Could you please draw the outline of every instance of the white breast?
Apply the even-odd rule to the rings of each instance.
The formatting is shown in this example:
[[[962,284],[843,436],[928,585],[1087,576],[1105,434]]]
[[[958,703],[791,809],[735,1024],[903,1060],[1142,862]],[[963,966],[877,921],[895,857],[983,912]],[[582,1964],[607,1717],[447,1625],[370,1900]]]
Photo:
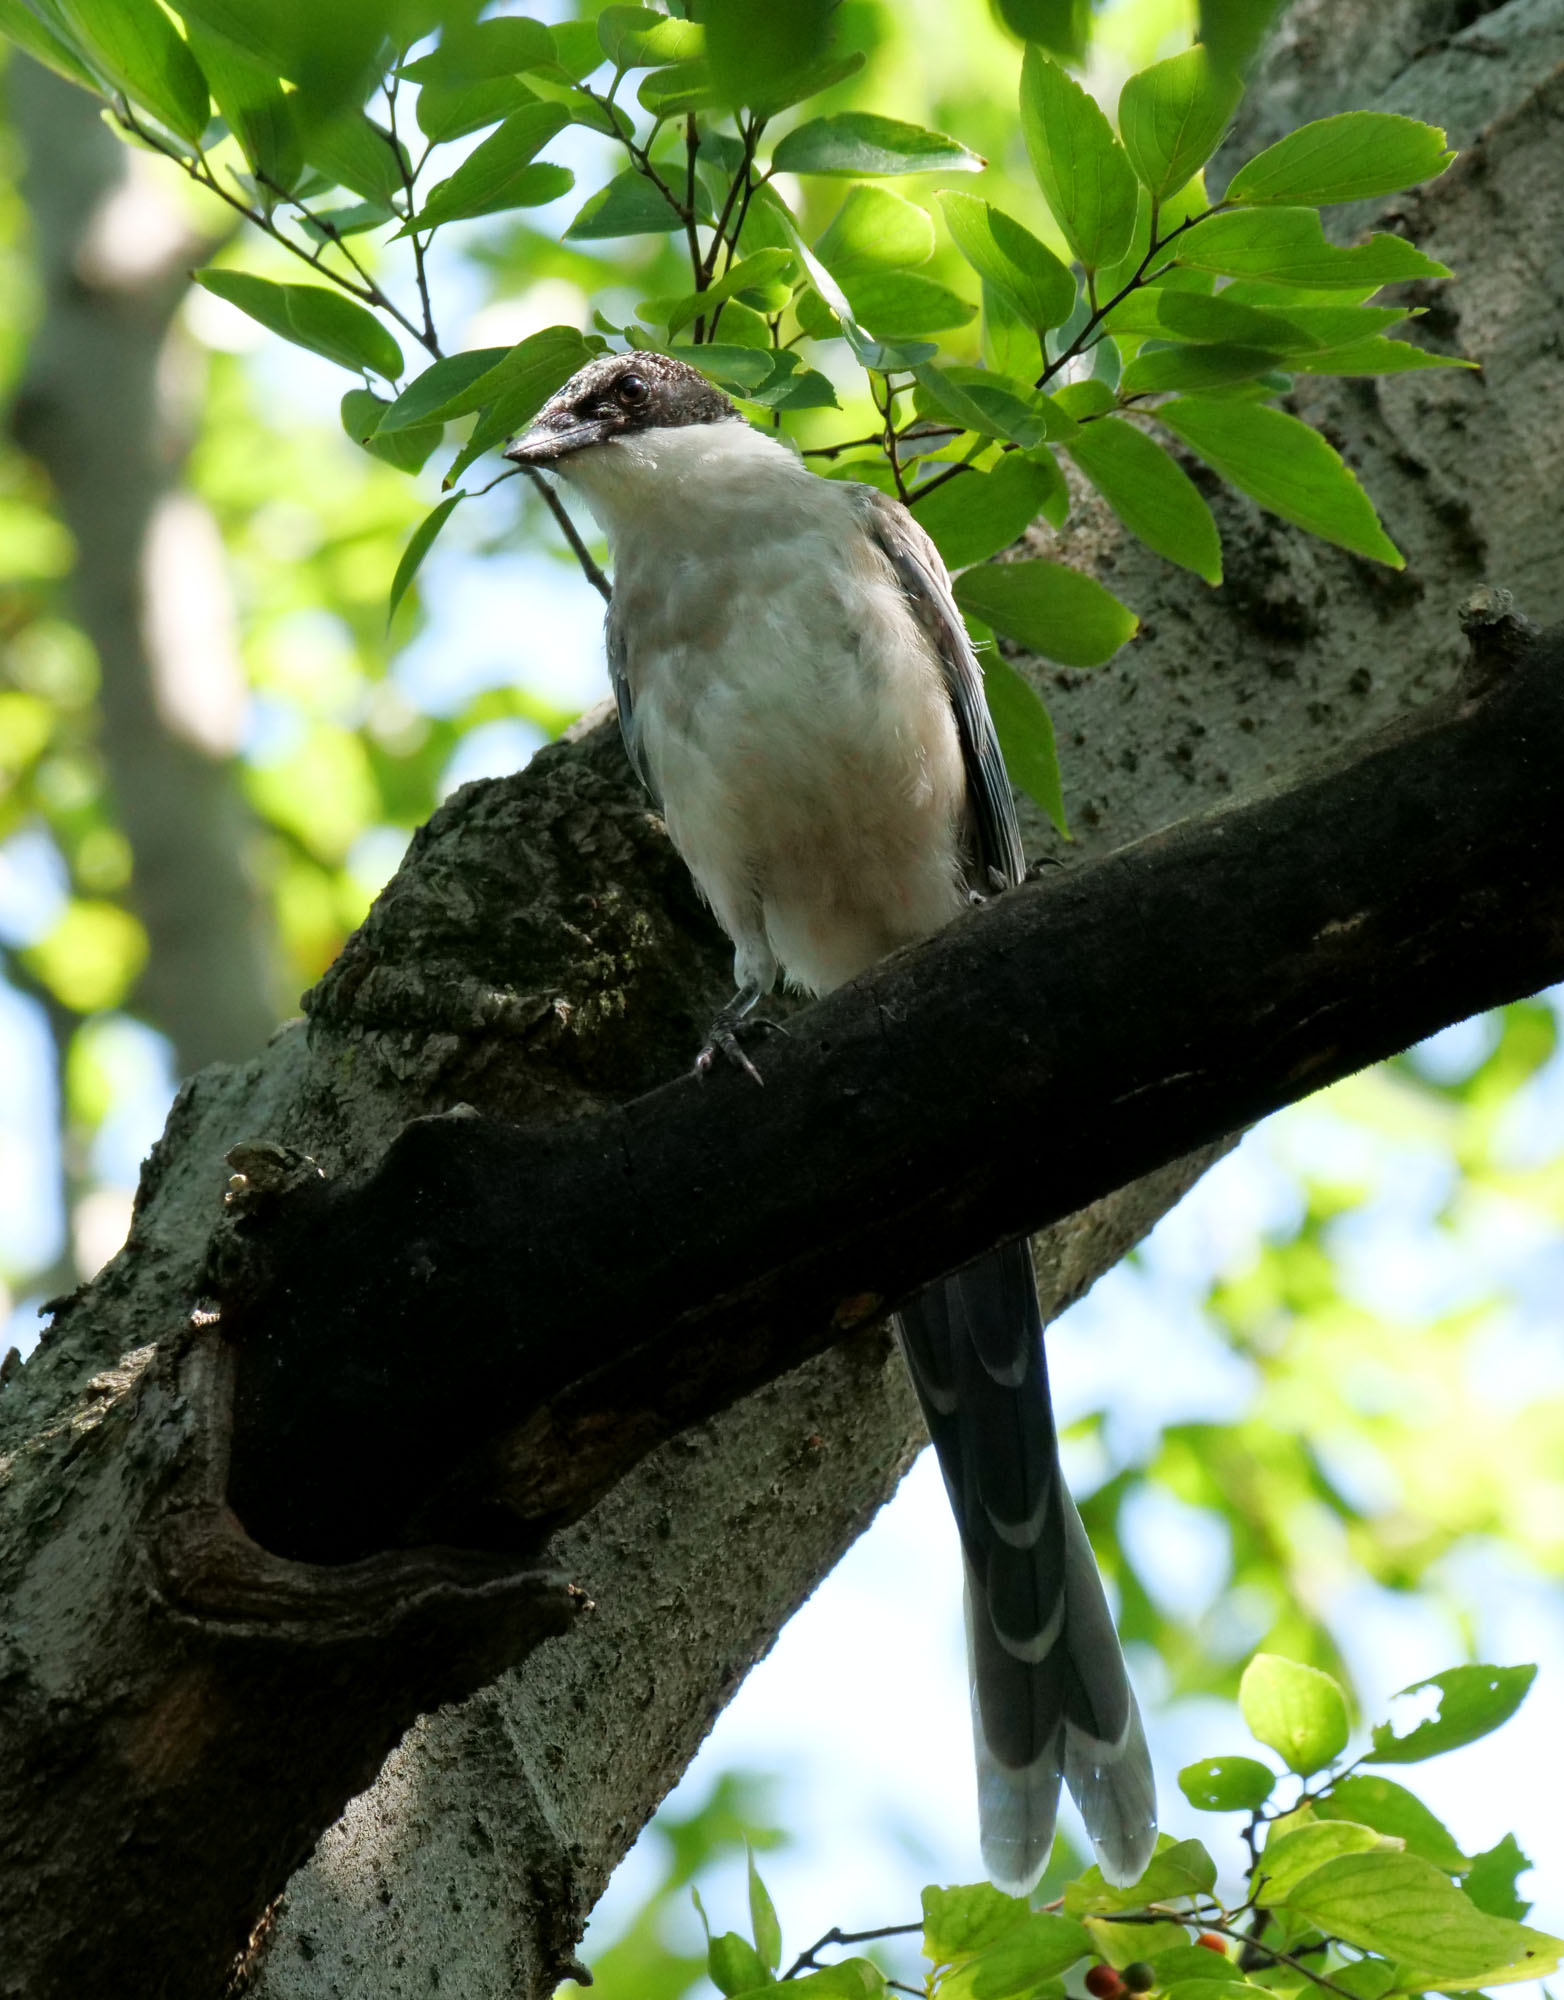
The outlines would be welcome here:
[[[908,610],[889,566],[861,528],[850,491],[814,477],[782,446],[735,422],[650,433],[581,455],[564,466],[607,528],[615,554],[615,623],[623,634],[638,750],[660,795],[671,836],[736,946],[736,977],[768,987],[779,965],[793,984],[821,993],[949,920],[963,905],[959,844],[965,789],[959,739],[937,656]]]

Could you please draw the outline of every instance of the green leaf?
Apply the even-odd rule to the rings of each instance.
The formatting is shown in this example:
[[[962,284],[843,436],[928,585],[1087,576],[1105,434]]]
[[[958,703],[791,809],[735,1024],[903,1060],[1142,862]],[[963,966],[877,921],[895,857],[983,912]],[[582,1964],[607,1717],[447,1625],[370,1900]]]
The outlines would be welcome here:
[[[81,52],[69,43],[58,27],[46,24],[31,12],[24,0],[0,0],[0,32],[35,59],[66,79],[101,95],[101,83],[83,59]]]
[[[908,271],[867,271],[845,285],[855,319],[883,339],[893,341],[965,324],[976,315],[976,306],[930,278]]]
[[[188,23],[189,45],[199,61],[217,108],[241,147],[252,170],[270,189],[288,191],[299,179],[304,162],[300,137],[290,106],[273,71],[226,38],[214,34],[198,22]]]
[[[924,128],[866,112],[844,112],[808,121],[784,136],[773,153],[773,170],[828,175],[875,177],[943,171],[979,171],[987,162],[957,141]]]
[[[670,335],[704,314],[712,307],[744,291],[768,285],[782,273],[792,268],[795,261],[790,251],[768,248],[738,262],[703,291],[672,298],[645,300],[636,307],[638,315],[649,324],[667,326]]]
[[[1448,277],[1450,272],[1400,237],[1378,232],[1368,242],[1348,248],[1327,242],[1317,209],[1296,207],[1218,213],[1199,223],[1178,240],[1177,263],[1231,276],[1261,278],[1282,283],[1318,289],[1373,287],[1415,279]]]
[[[1030,448],[1072,435],[1074,426],[1057,399],[1033,390],[1030,385],[974,369],[941,369],[925,364],[916,368],[919,412],[933,414],[982,435]]]
[[[1018,453],[1007,454],[991,472],[965,471],[916,504],[917,517],[936,544],[948,568],[954,571],[981,561],[1016,542],[1050,502],[1067,493],[1063,478],[1051,456],[1043,452],[1035,460]]]
[[[878,341],[858,323],[848,298],[831,273],[804,242],[791,216],[784,216],[783,221],[808,280],[837,321],[854,354],[865,368],[883,371],[918,368],[937,351],[933,344],[916,342],[895,344]]]
[[[819,94],[854,75],[864,67],[867,57],[861,50],[838,58],[828,58],[793,71],[778,73],[751,86],[750,107],[757,115],[768,119],[798,103]]]
[[[1412,1854],[1381,1852],[1346,1856],[1324,1864],[1295,1887],[1285,1906],[1329,1934],[1397,1963],[1397,1985],[1408,1992],[1428,1988],[1455,1991],[1540,1977],[1556,1970],[1564,1953],[1564,1942],[1481,1910],[1437,1868]]]
[[[1107,1915],[1086,1918],[1085,1924],[1100,1957],[1109,1965],[1121,1971],[1134,1962],[1154,1959],[1158,1954],[1187,1944],[1188,1932],[1184,1925],[1171,1919],[1154,1923]]]
[[[642,82],[637,93],[639,103],[658,120],[680,117],[714,104],[717,99],[717,88],[709,63],[701,57],[652,71]]]
[[[1140,288],[1106,312],[1104,323],[1110,332],[1198,343],[1233,343],[1280,352],[1311,344],[1310,335],[1283,315],[1231,302],[1223,295],[1212,296],[1162,288]],[[1374,330],[1366,327],[1359,330],[1366,334]]]
[[[1158,1987],[1166,1989],[1177,1985],[1183,1992],[1186,1982],[1197,1981],[1219,1984],[1243,1983],[1243,1976],[1235,1964],[1220,1953],[1188,1943],[1186,1931],[1186,1941],[1177,1947],[1151,1954],[1151,1961],[1156,1972]]]
[[[1380,1763],[1412,1763],[1473,1742],[1505,1723],[1521,1704],[1536,1677],[1535,1665],[1501,1668],[1485,1665],[1468,1665],[1449,1670],[1400,1691],[1405,1697],[1436,1687],[1440,1692],[1438,1711],[1434,1717],[1399,1738],[1390,1723],[1376,1725],[1365,1761]]]
[[[76,34],[89,61],[136,105],[148,111],[170,131],[194,145],[200,141],[210,117],[207,83],[193,54],[154,0],[58,0],[59,12],[67,26]]]
[[[809,2000],[876,2000],[886,1992],[884,1974],[870,1961],[856,1956],[804,1976],[792,1982],[788,2000],[801,1991],[809,1996]]]
[[[507,78],[555,62],[559,52],[555,36],[539,22],[516,14],[473,23],[447,22],[435,51],[398,70],[399,77],[420,83],[461,89],[499,78]]]
[[[1349,1723],[1345,1697],[1337,1681],[1319,1670],[1270,1654],[1260,1653],[1250,1662],[1240,1681],[1239,1703],[1246,1724],[1257,1740],[1281,1754],[1290,1769],[1305,1776],[1324,1768],[1340,1754],[1349,1739]],[[1171,411],[1178,420],[1168,425],[1244,492],[1253,490],[1206,453],[1198,436],[1189,436],[1188,412],[1194,410],[1194,431],[1208,430],[1221,440],[1230,458],[1235,452],[1249,470],[1246,446],[1258,453],[1267,446],[1279,455],[1295,449],[1307,469],[1314,465],[1313,451],[1293,440],[1289,429],[1212,423],[1211,412],[1241,410],[1245,419],[1280,415],[1246,405],[1175,403],[1157,415],[1164,420]],[[1281,424],[1303,433],[1330,456],[1349,483],[1352,478],[1322,438],[1295,419],[1285,417]]]
[[[387,0],[331,0],[330,6],[309,6],[302,0],[174,0],[175,10],[186,19],[198,21],[265,63],[273,74],[297,85],[289,104],[306,143],[317,128],[362,105],[381,72],[381,54],[393,11]]]
[[[1241,203],[1330,204],[1381,195],[1418,185],[1443,173],[1455,157],[1442,130],[1401,115],[1368,111],[1353,111],[1321,119],[1295,130],[1241,167],[1228,186],[1226,200]]]
[[[539,102],[510,116],[464,160],[455,173],[432,188],[415,220],[406,227],[425,229],[456,219],[483,215],[510,207],[538,205],[567,191],[575,179],[568,169],[548,164],[533,166],[535,155],[569,122],[568,115],[559,105]]]
[[[1277,358],[1273,351],[1214,343],[1163,348],[1142,353],[1123,368],[1120,385],[1124,396],[1177,390],[1199,392],[1208,391],[1263,375],[1276,366]]]
[[[936,1968],[978,1953],[1026,1921],[1031,1914],[1027,1902],[983,1883],[951,1888],[925,1887],[922,1893],[923,1955]]]
[[[626,169],[591,196],[564,232],[565,239],[579,241],[673,231],[683,226],[675,208],[654,185],[634,169]]]
[[[1243,94],[1238,77],[1215,67],[1207,50],[1198,45],[1127,79],[1119,99],[1118,120],[1124,147],[1140,181],[1159,202],[1181,190],[1217,149]]]
[[[1196,573],[1214,587],[1222,581],[1220,537],[1207,503],[1182,468],[1152,439],[1127,420],[1110,417],[1080,426],[1065,445],[1072,458],[1126,527],[1157,554]],[[1251,1773],[1264,1772],[1267,1796],[1273,1780],[1263,1765],[1244,1759]]]
[[[1395,1969],[1382,1959],[1366,1958],[1334,1969],[1330,1976],[1335,1984],[1342,1987],[1356,2000],[1384,2000],[1384,1996],[1393,1990],[1396,1984]]]
[[[1023,41],[1038,44],[1072,66],[1084,64],[1091,31],[1091,0],[998,0],[998,8],[1005,25]]]
[[[537,101],[533,92],[515,77],[500,77],[469,84],[445,85],[430,83],[421,85],[415,108],[416,122],[426,137],[438,144],[492,125]]]
[[[782,1943],[780,1927],[771,1898],[756,1868],[752,1849],[747,1848],[749,1905],[754,1942],[758,1954],[766,1966],[774,1973],[779,1967]]]
[[[1075,303],[1076,287],[1072,274],[1048,248],[1022,225],[978,197],[946,190],[938,196],[959,251],[980,277],[1003,293],[1024,323],[1037,332],[1063,323]]]
[[[1040,656],[1064,666],[1084,668],[1102,665],[1112,658],[1139,626],[1134,614],[1093,579],[1058,562],[1031,560],[999,564],[984,564],[964,572],[953,585],[959,606]]]
[[[390,591],[387,616],[388,623],[394,615],[433,543],[456,506],[466,497],[465,491],[458,491],[440,502],[415,531],[398,564]]]
[[[1139,1882],[1120,1888],[1108,1885],[1097,1867],[1089,1868],[1065,1890],[1064,1907],[1071,1914],[1139,1909],[1148,1903],[1207,1894],[1216,1882],[1215,1862],[1197,1839],[1177,1842],[1162,1834],[1157,1850]],[[1117,611],[1132,618],[1122,605]]]
[[[1267,1766],[1248,1756],[1223,1756],[1201,1760],[1179,1771],[1178,1784],[1186,1799],[1199,1810],[1212,1811],[1253,1810],[1263,1805],[1270,1796],[1277,1781],[1276,1776]],[[1083,435],[1108,427],[1093,425]]]
[[[1321,435],[1294,417],[1259,404],[1240,400],[1186,398],[1158,407],[1155,419],[1180,437],[1219,474],[1271,512],[1343,548],[1398,569],[1405,563],[1382,529],[1371,503],[1349,469]],[[1346,1732],[1344,1704],[1339,1722],[1325,1723],[1324,1710],[1330,1705],[1322,1699],[1321,1728],[1315,1747],[1339,1733],[1344,1744]],[[1245,1712],[1258,1738],[1287,1754],[1283,1746],[1256,1726]],[[1300,1741],[1298,1754],[1312,1754]],[[1399,1761],[1381,1754],[1377,1761]]]
[[[389,132],[357,110],[309,131],[305,150],[307,159],[339,185],[388,208],[405,191],[403,168],[410,174],[411,166],[404,151],[400,156]]]
[[[281,285],[246,273],[209,269],[195,273],[196,282],[285,338],[353,370],[367,369],[393,380],[403,372],[403,357],[395,339],[368,311],[340,293],[316,285]]]
[[[1038,183],[1075,256],[1090,271],[1115,261],[1127,249],[1136,216],[1137,186],[1134,170],[1095,100],[1034,44],[1028,44],[1022,64],[1021,119],[1026,145]]]
[[[708,1948],[708,1973],[723,1995],[733,1996],[748,1993],[769,1984],[769,1973],[754,1947],[738,1933],[731,1932],[711,1938]]]
[[[1295,372],[1349,376],[1374,376],[1452,367],[1472,369],[1479,364],[1462,357],[1440,355],[1409,343],[1370,336],[1336,348],[1308,352],[1290,357],[1286,365]]]
[[[443,440],[443,423],[399,430],[382,439],[376,435],[380,421],[392,405],[365,388],[349,390],[341,400],[340,413],[343,430],[371,454],[407,473],[416,473]]]
[[[720,100],[730,106],[752,106],[776,79],[801,73],[823,61],[831,38],[833,0],[788,0],[787,6],[756,5],[754,0],[703,0],[701,15],[706,29],[707,49]]]
[[[962,1961],[940,1983],[941,2000],[1007,2000],[1034,1993],[1040,1983],[1066,1969],[1091,1952],[1091,1939],[1083,1926],[1069,1918],[1039,1911],[973,1956]]]
[[[935,250],[935,234],[932,221],[924,209],[885,189],[861,184],[850,190],[842,206],[814,245],[815,254],[845,286],[863,271],[913,267],[927,262]]]
[[[1380,1847],[1382,1838],[1373,1828],[1344,1820],[1328,1820],[1308,1824],[1269,1839],[1262,1855],[1259,1873],[1264,1878],[1263,1899],[1268,1906],[1285,1902],[1291,1890],[1319,1867],[1341,1855],[1368,1852]]]
[[[1301,337],[1300,350],[1335,348],[1382,336],[1386,330],[1407,320],[1408,308],[1343,304],[1315,305],[1290,303],[1288,289],[1277,287],[1274,303],[1258,309],[1266,320],[1276,320],[1296,329]],[[1251,288],[1243,284],[1224,289],[1218,303],[1243,304],[1231,296],[1233,292]],[[1250,344],[1265,345],[1266,341],[1252,340]]]
[[[1115,408],[1115,400],[1112,390],[1102,381],[1093,379],[1068,384],[1063,388],[1056,391],[1052,399],[1055,405],[1069,417],[1076,420],[1104,415]]]
[[[597,32],[600,45],[617,70],[674,64],[704,54],[706,33],[699,23],[672,18],[649,8],[615,5],[604,8],[597,18]]]
[[[574,372],[592,358],[592,351],[576,328],[559,326],[543,329],[510,348],[476,350],[446,358],[419,376],[397,401],[381,426],[382,432],[431,421],[445,422],[484,407],[504,404],[513,428],[528,420]]]
[[[1500,1843],[1472,1858],[1463,1886],[1465,1893],[1478,1908],[1490,1915],[1517,1920],[1523,1919],[1532,1905],[1518,1894],[1516,1885],[1519,1875],[1530,1870],[1533,1864],[1520,1848],[1513,1834],[1506,1834]]]
[[[1347,1819],[1375,1829],[1380,1833],[1402,1839],[1407,1850],[1451,1874],[1463,1873],[1471,1866],[1443,1824],[1413,1793],[1388,1778],[1368,1773],[1354,1773],[1337,1782],[1314,1806],[1321,1819]]]

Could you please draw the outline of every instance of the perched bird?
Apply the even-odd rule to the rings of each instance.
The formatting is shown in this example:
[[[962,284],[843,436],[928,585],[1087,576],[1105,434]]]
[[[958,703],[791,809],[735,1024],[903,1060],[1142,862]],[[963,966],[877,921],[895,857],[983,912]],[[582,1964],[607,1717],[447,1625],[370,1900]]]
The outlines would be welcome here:
[[[730,400],[687,363],[651,352],[600,357],[561,388],[507,457],[557,474],[584,499],[608,538],[614,569],[606,648],[626,749],[693,877],[734,945],[735,996],[717,1017],[702,1062],[720,1050],[750,1068],[738,1036],[745,1016],[778,979],[819,996],[1023,874],[1015,808],[975,660],[936,548],[904,507],[867,485],[817,478],[781,440],[750,427]],[[996,1884],[1021,1893],[1047,1866],[1062,1778],[1078,1803],[1108,1879],[1127,1884],[1141,1875],[1155,1843],[1154,1785],[1141,1724],[1092,1552],[1060,1469],[1030,1252],[1025,1242],[1000,1249],[924,1293],[901,1314],[899,1331],[962,1537],[983,1859]]]

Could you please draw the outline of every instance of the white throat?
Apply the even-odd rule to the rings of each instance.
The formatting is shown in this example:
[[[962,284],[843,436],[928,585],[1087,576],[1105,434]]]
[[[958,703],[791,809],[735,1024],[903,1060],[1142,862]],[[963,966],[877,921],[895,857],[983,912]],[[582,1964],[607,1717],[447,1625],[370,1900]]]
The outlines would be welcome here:
[[[584,498],[612,545],[628,535],[649,533],[662,540],[670,531],[685,541],[702,536],[704,524],[732,523],[734,516],[783,506],[789,513],[820,486],[787,445],[738,420],[656,429],[626,435],[568,456],[555,469]]]

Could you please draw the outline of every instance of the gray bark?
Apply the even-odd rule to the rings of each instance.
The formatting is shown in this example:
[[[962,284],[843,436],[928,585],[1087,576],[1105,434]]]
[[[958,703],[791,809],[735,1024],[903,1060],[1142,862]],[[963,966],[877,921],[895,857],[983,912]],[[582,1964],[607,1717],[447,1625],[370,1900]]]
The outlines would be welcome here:
[[[603,727],[542,756],[528,774],[461,794],[429,865],[416,849],[302,1024],[244,1067],[208,1072],[184,1093],[145,1178],[131,1242],[0,1397],[0,1449],[13,1453],[0,1514],[0,1570],[20,1606],[6,1620],[11,1725],[68,1757],[70,1707],[104,1641],[93,1621],[125,1602],[146,1495],[200,1476],[202,1383],[186,1329],[230,1145],[270,1137],[311,1153],[334,1175],[361,1173],[409,1119],[462,1102],[517,1122],[574,1120],[644,1090],[682,1065],[725,985],[725,953]],[[1516,1],[1428,52],[1455,11],[1384,8],[1373,54],[1324,63],[1354,9],[1331,0],[1294,13],[1264,90],[1312,89],[1308,113],[1398,90],[1420,115],[1445,118],[1473,156],[1401,214],[1418,242],[1465,274],[1429,330],[1484,360],[1484,372],[1310,387],[1299,400],[1355,463],[1410,561],[1403,577],[1370,570],[1219,496],[1231,580],[1215,595],[1145,554],[1090,508],[1064,539],[1069,558],[1104,572],[1143,615],[1143,636],[1114,667],[1093,676],[1038,670],[1060,732],[1081,846],[1098,852],[1329,759],[1351,738],[1449,684],[1462,652],[1454,608],[1483,577],[1512,586],[1534,617],[1564,616],[1564,566],[1554,522],[1564,423],[1555,327],[1564,281],[1564,160],[1556,143],[1564,6]],[[571,1628],[462,1705],[431,1711],[327,1834],[255,1941],[251,1989],[280,2000],[458,1991],[471,1999],[548,1992],[608,1874],[779,1624],[888,1494],[921,1439],[915,1413],[880,1336],[863,1335],[658,1451],[549,1551],[551,1572],[575,1579],[597,1608],[573,1619],[550,1579],[439,1572],[441,1618],[469,1616],[473,1591],[513,1586],[528,1629]],[[1183,1190],[1199,1161],[1109,1198],[1050,1233],[1039,1248],[1049,1311],[1078,1296]],[[438,1556],[414,1551],[357,1581],[324,1571],[291,1576],[295,1614],[369,1644],[373,1615],[429,1597]],[[170,1783],[221,1722],[170,1672],[166,1707],[126,1707],[126,1754]],[[69,1946],[32,1917],[29,1958],[0,1959],[0,1994],[63,1992]],[[217,1992],[220,1967],[155,1964],[113,1965],[123,1992]],[[1505,77],[1499,102],[1468,103],[1454,85],[1472,69]],[[0,1864],[42,1870],[15,1821],[0,1830]],[[200,1858],[173,1854],[193,1896]],[[195,1620],[191,1657],[217,1642]]]
[[[275,1020],[272,966],[260,895],[244,861],[256,832],[240,799],[231,760],[191,711],[222,674],[238,672],[231,646],[208,643],[205,690],[173,684],[179,667],[167,614],[226,587],[194,501],[173,505],[191,423],[179,391],[197,389],[195,356],[171,344],[170,329],[193,266],[212,250],[102,122],[95,100],[14,51],[6,73],[6,94],[27,162],[23,178],[45,306],[9,416],[18,444],[43,464],[81,555],[71,583],[72,606],[101,663],[101,750],[116,812],[133,852],[132,906],[145,924],[152,949],[132,1004],[172,1040],[179,1074],[247,1055],[262,1046]],[[148,561],[156,527],[163,561]]]

